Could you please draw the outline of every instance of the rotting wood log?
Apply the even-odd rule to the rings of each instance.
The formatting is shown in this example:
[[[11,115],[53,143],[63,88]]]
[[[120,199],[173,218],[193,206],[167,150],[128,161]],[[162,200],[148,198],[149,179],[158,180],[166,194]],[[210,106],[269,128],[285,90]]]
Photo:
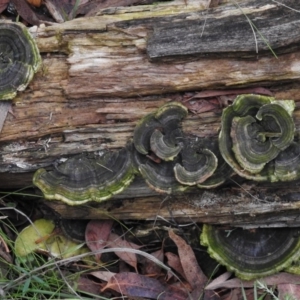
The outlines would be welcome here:
[[[160,195],[150,190],[141,179],[137,179],[128,189],[113,199],[99,204],[94,203],[85,205],[75,206],[69,206],[64,204],[59,201],[45,201],[44,203],[60,214],[63,218],[76,219],[104,219],[111,218],[120,220],[125,219],[151,220],[154,222],[161,219],[169,220],[172,222],[196,222],[229,225],[245,227],[300,227],[300,221],[299,213],[300,203],[299,183],[277,184],[275,189],[273,184],[260,184],[249,182],[242,184],[237,184],[219,188],[214,190],[198,190],[191,193],[180,195]],[[139,193],[139,197],[135,196]]]
[[[182,1],[173,1],[161,4],[102,10],[96,17],[77,19],[61,24],[31,29],[43,59],[43,66],[27,89],[14,99],[13,114],[8,116],[0,136],[0,175],[2,188],[12,188],[23,187],[31,181],[32,172],[41,167],[50,168],[57,159],[86,151],[122,148],[130,138],[137,120],[168,101],[189,101],[189,105],[201,105],[203,99],[193,98],[199,91],[211,89],[227,89],[263,86],[268,88],[277,99],[294,99],[297,107],[294,115],[297,132],[300,127],[300,80],[299,24],[296,12],[288,8],[300,9],[300,3],[290,0],[282,1],[285,6],[273,1],[241,1],[239,6],[231,4],[208,10],[209,1],[188,0],[187,5]],[[177,210],[174,203],[186,199],[187,195],[172,196],[172,206],[167,206],[162,216],[167,218],[192,219],[197,221],[243,224],[260,223],[288,224],[296,216],[299,203],[296,196],[290,201],[286,201],[284,193],[276,198],[271,190],[278,187],[275,183],[266,190],[259,186],[267,196],[278,200],[275,205],[264,204],[264,197],[259,197],[261,203],[237,186],[213,191],[200,191],[190,197],[196,197],[195,203]],[[116,218],[154,218],[158,212],[150,211],[148,216],[143,213],[148,210],[147,201],[157,208],[165,197],[151,192],[146,195],[141,192],[146,187],[138,188],[139,184],[131,186],[135,197],[121,194],[126,199],[119,210],[113,210]],[[189,115],[183,123],[184,130],[200,137],[216,136],[219,129],[222,110],[222,106],[206,112]],[[90,210],[85,217],[78,206],[70,208],[55,202],[50,202],[63,215],[75,218],[89,217],[97,218],[103,215],[97,210]],[[203,195],[211,195],[226,206],[214,201],[214,206],[202,207]],[[234,196],[233,189],[238,191],[235,199],[249,199],[239,206],[227,200]],[[98,205],[111,212],[116,202],[114,201]],[[293,183],[285,186],[294,189],[293,194],[298,195],[297,185]],[[198,200],[200,208],[194,209]],[[272,213],[265,222],[264,217]]]

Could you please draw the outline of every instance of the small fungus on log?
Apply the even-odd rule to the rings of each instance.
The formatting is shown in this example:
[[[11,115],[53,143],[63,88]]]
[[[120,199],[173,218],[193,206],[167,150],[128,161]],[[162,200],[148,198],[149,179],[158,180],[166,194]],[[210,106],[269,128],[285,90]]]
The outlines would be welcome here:
[[[44,169],[40,169],[34,174],[33,183],[41,189],[46,199],[53,199],[60,200],[70,205],[76,205],[85,203],[93,200],[100,202],[109,199],[114,195],[121,192],[130,184],[134,177],[134,169],[131,159],[131,155],[127,148],[124,148],[119,151],[108,151],[101,155],[89,157],[84,155],[79,155],[69,159],[57,166],[54,171],[48,172]]]
[[[212,258],[216,259],[220,264],[226,266],[228,270],[235,272],[236,276],[246,280],[250,280],[259,278],[276,273],[287,268],[300,257],[300,238],[296,228],[262,228],[245,230],[240,228],[231,228],[231,231],[218,228],[220,227],[204,224],[201,236],[201,244],[208,247],[208,252]]]
[[[270,97],[254,95],[241,95],[236,98],[233,104],[223,110],[222,119],[222,127],[219,136],[219,145],[220,151],[224,159],[232,168],[237,174],[248,179],[260,181],[277,181],[290,180],[285,176],[279,176],[279,173],[274,173],[274,162],[276,163],[277,156],[290,146],[294,139],[295,127],[294,122],[291,116],[295,106],[294,101],[277,101]],[[280,158],[282,167],[282,162],[284,155]],[[281,167],[281,173],[283,172]]]
[[[41,58],[39,54],[39,51],[34,40],[23,24],[6,21],[0,21],[0,67],[1,71],[0,76],[0,100],[8,100],[13,99],[16,95],[17,91],[23,91],[27,86],[32,79],[35,72],[36,73],[41,64]]]

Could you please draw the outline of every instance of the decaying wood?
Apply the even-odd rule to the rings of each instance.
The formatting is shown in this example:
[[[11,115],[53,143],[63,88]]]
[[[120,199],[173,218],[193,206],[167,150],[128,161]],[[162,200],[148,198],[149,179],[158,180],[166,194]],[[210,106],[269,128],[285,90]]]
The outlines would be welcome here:
[[[24,187],[31,180],[32,172],[41,167],[50,168],[57,159],[86,151],[122,148],[131,137],[137,120],[168,101],[181,101],[190,105],[200,105],[205,100],[195,97],[199,91],[214,89],[227,89],[264,86],[278,99],[295,99],[297,107],[294,115],[297,132],[300,128],[300,83],[300,52],[298,48],[300,33],[298,15],[300,2],[291,0],[281,1],[285,6],[275,1],[245,1],[208,10],[209,0],[196,0],[182,1],[176,0],[160,4],[102,10],[96,17],[77,19],[61,24],[31,29],[42,55],[43,65],[27,89],[14,99],[13,114],[8,115],[0,136],[0,175],[2,188]],[[227,201],[231,196],[217,191],[201,192],[194,194],[200,206],[193,212],[195,204],[177,209],[174,205],[166,206],[163,216],[168,218],[193,219],[207,222],[234,223],[247,223],[256,222],[251,216],[255,205],[255,216],[272,213],[268,220],[278,224],[286,221],[283,212],[287,211],[295,216],[299,204],[298,199],[286,203],[282,196],[274,205],[255,202],[243,189],[236,186],[235,190],[241,195],[233,199],[248,198],[247,204],[239,206]],[[220,105],[209,111],[189,115],[183,123],[184,130],[200,137],[216,136],[220,125],[220,117],[226,102],[220,102]],[[150,214],[147,218],[154,218],[157,212],[148,210],[146,203],[154,203],[156,208],[164,197],[152,193],[147,198],[135,184],[137,199],[125,200],[119,210],[113,210],[116,218],[141,218],[145,211]],[[79,207],[70,208],[51,202],[61,213],[76,217],[83,217]],[[207,208],[201,206],[202,196],[210,193],[220,201]],[[99,206],[111,210],[116,202],[111,201]],[[88,211],[89,217],[100,217],[99,210]],[[175,197],[180,201],[188,197],[184,195]],[[297,192],[297,185],[291,183],[291,187]],[[265,195],[273,195],[270,187]],[[275,208],[278,213],[273,220]],[[268,48],[273,49],[277,57]]]
[[[58,201],[46,201],[46,205],[52,208],[64,218],[81,219],[104,219],[108,218],[119,219],[125,219],[156,220],[166,219],[172,222],[197,222],[217,224],[228,224],[236,226],[249,227],[291,227],[300,226],[300,219],[299,215],[300,201],[299,183],[277,184],[275,189],[273,184],[258,185],[252,182],[248,182],[240,185],[235,184],[228,186],[213,190],[198,190],[190,193],[186,193],[182,195],[159,195],[150,190],[139,178],[134,184],[121,194],[111,200],[98,204],[92,204],[76,206],[68,206]],[[141,197],[136,197],[137,193]]]

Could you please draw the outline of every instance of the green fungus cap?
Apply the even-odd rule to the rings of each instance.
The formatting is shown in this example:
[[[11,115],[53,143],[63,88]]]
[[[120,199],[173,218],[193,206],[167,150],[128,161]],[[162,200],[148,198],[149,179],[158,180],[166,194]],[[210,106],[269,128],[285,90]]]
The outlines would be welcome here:
[[[250,280],[259,278],[276,273],[288,267],[300,257],[300,239],[297,233],[297,229],[291,228],[265,228],[249,229],[245,230],[240,228],[231,228],[231,230],[225,230],[216,226],[204,224],[200,239],[202,245],[208,247],[208,252],[212,258],[216,260],[222,265],[226,266],[228,270],[235,272],[235,275],[245,280]]]
[[[24,25],[7,21],[1,21],[0,24],[0,100],[8,100],[13,99],[16,95],[17,91],[23,91],[32,79],[35,72],[36,73],[41,64],[41,58],[36,43]]]
[[[213,175],[217,167],[218,163],[218,159],[212,151],[208,149],[202,149],[199,151],[197,151],[191,147],[188,146],[183,149],[181,154],[182,158],[182,164],[178,163],[175,165],[174,170],[175,176],[178,181],[183,184],[190,185],[194,185],[199,184],[203,182],[208,178]]]
[[[51,200],[60,200],[70,205],[77,205],[92,201],[102,202],[123,191],[132,181],[134,177],[134,168],[131,159],[131,155],[126,147],[119,151],[107,151],[101,156],[94,156],[90,157],[86,155],[79,155],[69,159],[57,166],[55,170],[48,172],[44,169],[37,170],[33,178],[33,183],[40,188],[43,193],[45,198]]]
[[[283,181],[288,180],[287,176],[280,176],[280,172],[274,172],[274,163],[277,156],[290,146],[294,139],[295,129],[292,113],[295,107],[294,101],[290,100],[273,100],[275,98],[256,95],[240,95],[235,99],[234,103],[223,110],[221,125],[221,130],[219,134],[219,149],[221,154],[228,165],[240,176],[251,180],[262,181]]]

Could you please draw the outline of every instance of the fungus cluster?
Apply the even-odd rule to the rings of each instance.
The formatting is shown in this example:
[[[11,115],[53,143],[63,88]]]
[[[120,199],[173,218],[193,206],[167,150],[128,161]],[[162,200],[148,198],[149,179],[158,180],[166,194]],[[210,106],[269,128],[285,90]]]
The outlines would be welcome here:
[[[277,182],[275,181],[289,181],[298,179],[300,175],[299,168],[300,157],[299,144],[294,141],[295,126],[292,116],[295,105],[293,100],[277,101],[269,97],[253,95],[239,95],[232,105],[224,109],[222,116],[222,125],[219,137],[219,147],[224,159],[239,176],[252,180]]]
[[[179,103],[175,102],[170,102],[160,108],[155,112],[144,117],[137,125],[134,132],[133,141],[134,146],[133,153],[134,158],[133,160],[138,170],[150,187],[159,192],[166,193],[171,193],[186,190],[189,186],[198,185],[202,187],[214,187],[223,183],[230,173],[223,169],[226,164],[220,156],[218,149],[213,145],[216,145],[216,141],[199,140],[194,137],[188,136],[181,130],[181,121],[188,113],[186,107]],[[213,180],[208,180],[215,174]],[[227,166],[227,170],[231,170]],[[219,176],[221,171],[222,176]],[[214,148],[213,150],[208,148]]]
[[[41,64],[41,58],[35,42],[27,30],[25,26],[20,23],[13,23],[9,21],[2,21],[0,23],[0,29],[1,33],[0,40],[0,68],[1,72],[0,81],[0,100],[8,100],[13,99],[16,95],[17,91],[23,91],[31,80]]]
[[[256,95],[240,95],[235,99],[234,103],[223,110],[219,139],[201,139],[188,135],[181,129],[181,122],[188,114],[187,108],[178,102],[171,102],[164,105],[140,120],[136,126],[133,136],[133,141],[119,151],[107,151],[102,156],[96,155],[78,155],[59,165],[54,171],[48,172],[43,169],[36,171],[32,182],[43,191],[46,199],[54,199],[61,200],[71,205],[81,204],[90,201],[103,201],[124,190],[131,182],[136,174],[141,175],[150,187],[161,193],[168,193],[183,192],[191,186],[196,186],[200,188],[214,188],[220,185],[229,177],[235,173],[245,178],[260,181],[288,181],[298,179],[300,175],[300,144],[294,140],[295,127],[292,115],[295,105],[291,100],[279,101],[274,98]]]
[[[48,172],[44,169],[37,170],[33,178],[33,183],[42,190],[46,199],[53,199],[60,200],[70,205],[77,205],[92,201],[104,201],[121,192],[130,184],[136,174],[141,175],[152,189],[161,193],[183,192],[192,185],[202,188],[212,188],[221,184],[232,174],[232,170],[223,159],[218,149],[217,140],[199,140],[194,137],[188,136],[181,130],[181,121],[188,113],[186,107],[177,102],[169,102],[139,121],[134,131],[133,141],[124,148],[118,151],[105,151],[102,155],[96,154],[83,154],[75,156],[57,165],[53,171]]]

